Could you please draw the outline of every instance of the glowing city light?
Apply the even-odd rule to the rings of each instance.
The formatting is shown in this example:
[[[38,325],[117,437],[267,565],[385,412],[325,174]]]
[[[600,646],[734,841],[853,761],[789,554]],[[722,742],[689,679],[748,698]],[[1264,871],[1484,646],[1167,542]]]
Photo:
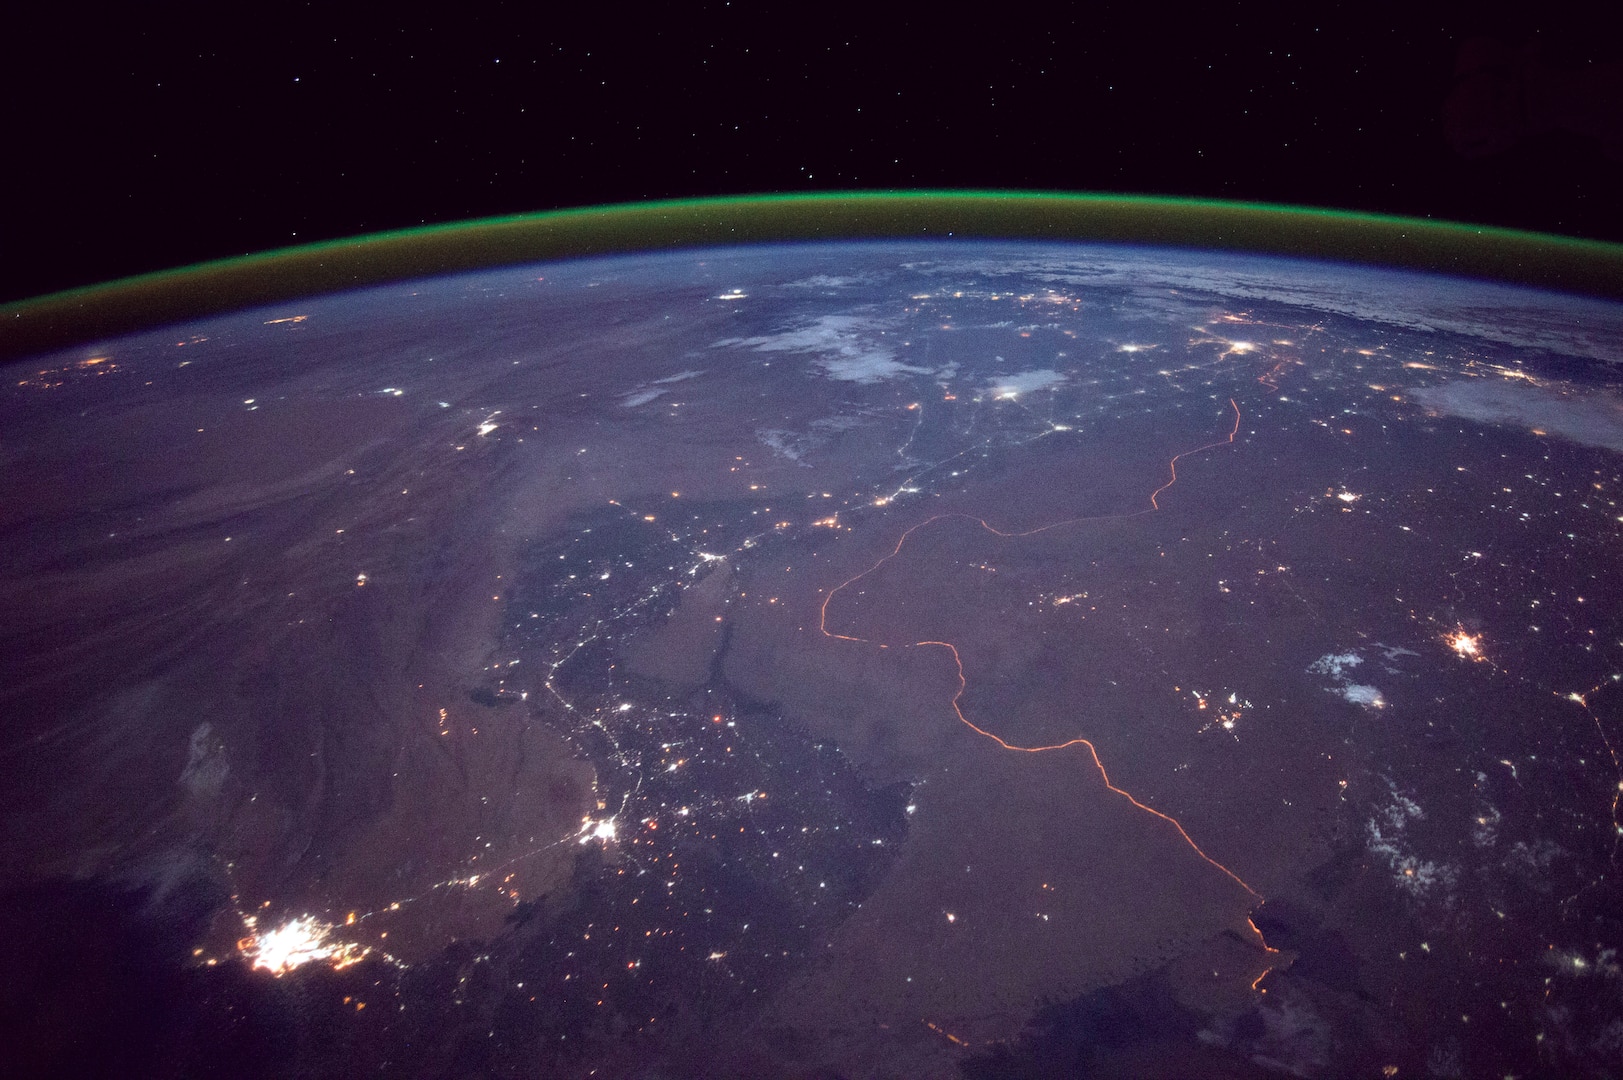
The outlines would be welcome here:
[[[254,968],[268,971],[278,977],[310,962],[325,962],[338,971],[361,961],[371,950],[355,943],[329,940],[334,925],[317,920],[314,916],[306,915],[300,918],[291,920],[272,930],[261,932],[255,931],[256,921],[251,915],[245,921],[252,932],[237,942],[238,949]]]
[[[582,829],[579,842],[583,845],[593,839],[601,840],[606,843],[616,838],[616,823],[612,817],[597,821],[587,819]]]

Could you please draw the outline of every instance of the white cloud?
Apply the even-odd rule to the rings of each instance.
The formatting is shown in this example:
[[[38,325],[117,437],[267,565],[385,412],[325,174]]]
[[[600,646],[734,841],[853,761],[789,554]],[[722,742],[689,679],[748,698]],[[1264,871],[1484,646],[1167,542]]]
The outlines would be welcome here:
[[[989,385],[988,392],[999,398],[1012,398],[1049,388],[1065,381],[1066,375],[1051,369],[1039,369],[1000,376]]]
[[[1367,685],[1351,684],[1341,688],[1340,693],[1350,703],[1380,708],[1386,704],[1385,700],[1377,688]]]
[[[1459,871],[1456,867],[1422,858],[1409,847],[1406,836],[1408,823],[1425,818],[1423,810],[1417,803],[1400,792],[1388,780],[1392,801],[1366,823],[1368,850],[1385,861],[1392,874],[1394,884],[1414,897],[1423,897],[1439,891],[1447,893],[1457,881]]]
[[[862,384],[874,384],[904,375],[931,373],[931,369],[910,365],[898,359],[893,345],[881,339],[885,326],[876,320],[846,315],[827,315],[779,333],[718,341],[716,347],[743,347],[757,351],[809,354],[814,362],[830,378]]]
[[[1344,678],[1345,669],[1356,666],[1362,663],[1362,658],[1355,653],[1348,652],[1340,654],[1330,654],[1320,658],[1308,667],[1309,672],[1320,674],[1326,674],[1336,679]]]
[[[1362,657],[1353,651],[1325,655],[1308,666],[1309,673],[1327,676],[1336,684],[1326,689],[1351,703],[1373,709],[1384,708],[1388,703],[1378,688],[1371,685],[1352,682],[1348,672],[1364,663]]]

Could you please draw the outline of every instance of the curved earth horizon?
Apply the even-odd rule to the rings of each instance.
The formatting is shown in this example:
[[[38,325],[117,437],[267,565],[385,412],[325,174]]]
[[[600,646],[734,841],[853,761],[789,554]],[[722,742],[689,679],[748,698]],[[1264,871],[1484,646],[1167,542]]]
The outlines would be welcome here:
[[[0,393],[5,782],[0,785],[0,939],[16,973],[0,1025],[32,1073],[583,1076],[1418,1075],[1610,1075],[1620,1043],[1623,611],[1623,303],[1598,295],[1272,253],[1034,238],[806,239],[595,254],[474,268],[237,308],[30,354]],[[1610,251],[1545,283],[1608,280]]]

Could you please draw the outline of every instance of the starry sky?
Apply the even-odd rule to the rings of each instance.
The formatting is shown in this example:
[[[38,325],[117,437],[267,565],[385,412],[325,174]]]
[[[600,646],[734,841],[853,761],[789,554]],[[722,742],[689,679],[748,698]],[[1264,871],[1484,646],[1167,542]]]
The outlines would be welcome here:
[[[1281,15],[1257,6],[1211,4],[1192,14],[1146,4],[980,10],[969,18],[926,7],[903,19],[870,20],[813,6],[736,3],[683,4],[649,16],[601,4],[556,23],[532,5],[372,17],[295,5],[250,11],[127,4],[95,15],[63,5],[12,16],[0,47],[0,100],[5,100],[8,204],[0,239],[0,302],[205,259],[393,228],[501,214],[639,200],[748,193],[924,188],[977,188],[1125,192],[1287,202],[1447,218],[1623,241],[1623,165],[1593,140],[1545,131],[1482,158],[1452,150],[1443,120],[1461,42],[1484,34],[1517,49],[1535,42],[1546,63],[1569,68],[1623,62],[1623,20],[1568,19],[1535,9],[1509,15],[1372,17],[1364,5],[1304,5],[1328,10]]]

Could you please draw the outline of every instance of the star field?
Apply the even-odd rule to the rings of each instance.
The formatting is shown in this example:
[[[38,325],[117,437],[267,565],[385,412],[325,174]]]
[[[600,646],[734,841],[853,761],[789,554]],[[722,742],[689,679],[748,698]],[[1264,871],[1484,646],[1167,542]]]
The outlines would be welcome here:
[[[1204,10],[1169,19],[1117,9],[955,22],[922,16],[899,24],[800,16],[744,4],[712,3],[643,17],[575,12],[568,32],[515,11],[486,11],[461,18],[394,13],[382,20],[305,7],[246,22],[148,13],[24,14],[0,47],[0,93],[13,102],[7,138],[16,160],[0,300],[193,261],[382,229],[565,206],[724,193],[955,187],[1122,191],[1292,202],[1464,219],[1598,236],[1622,236],[1610,198],[1617,167],[1578,141],[1536,140],[1485,163],[1458,159],[1445,145],[1440,116],[1459,42],[1475,33],[1542,42],[1557,63],[1607,62],[1618,38],[1604,22],[1426,18],[1403,24],[1350,12],[1286,15]]]

